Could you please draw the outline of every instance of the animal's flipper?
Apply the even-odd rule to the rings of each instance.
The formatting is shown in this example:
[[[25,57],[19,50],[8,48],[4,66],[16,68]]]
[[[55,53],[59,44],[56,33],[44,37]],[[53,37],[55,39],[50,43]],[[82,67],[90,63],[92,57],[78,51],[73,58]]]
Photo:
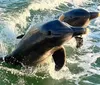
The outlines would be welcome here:
[[[77,45],[76,43],[76,47],[79,48],[83,45],[83,38],[81,37],[75,37]]]
[[[55,64],[55,70],[58,71],[64,66],[65,62],[65,58],[66,56],[65,51],[63,47],[62,47],[58,49],[53,53],[53,56],[52,54]]]
[[[24,35],[25,34],[20,34],[22,35],[17,36],[17,39],[21,39]]]

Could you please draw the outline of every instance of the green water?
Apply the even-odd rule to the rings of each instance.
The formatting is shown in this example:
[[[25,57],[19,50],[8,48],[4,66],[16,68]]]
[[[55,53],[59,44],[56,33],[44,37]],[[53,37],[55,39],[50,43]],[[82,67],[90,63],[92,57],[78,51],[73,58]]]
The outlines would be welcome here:
[[[33,68],[25,69],[24,68],[20,69],[18,68],[20,67],[14,67],[7,64],[0,65],[0,85],[100,85],[100,38],[100,18],[97,19],[92,21],[88,28],[92,29],[91,30],[91,33],[85,37],[84,38],[84,44],[81,49],[76,49],[76,48],[72,46],[72,44],[68,46],[64,45],[64,46],[66,49],[66,55],[67,53],[66,60],[66,64],[61,71],[57,72],[56,73],[52,67],[53,63],[52,61],[50,67],[49,65],[40,67]],[[38,24],[42,22],[46,22],[50,20],[57,19],[59,16],[60,15],[66,11],[76,8],[83,8],[89,11],[100,11],[100,1],[98,0],[88,0],[84,2],[84,0],[79,0],[81,1],[75,0],[70,0],[70,2],[65,2],[68,0],[64,0],[57,2],[57,0],[53,1],[53,0],[27,0],[0,0],[0,57],[4,57],[5,55],[10,53],[17,45],[17,43],[21,40],[17,40],[16,37],[17,36],[21,34],[26,32],[30,25],[34,25]],[[38,4],[38,8],[37,6]]]

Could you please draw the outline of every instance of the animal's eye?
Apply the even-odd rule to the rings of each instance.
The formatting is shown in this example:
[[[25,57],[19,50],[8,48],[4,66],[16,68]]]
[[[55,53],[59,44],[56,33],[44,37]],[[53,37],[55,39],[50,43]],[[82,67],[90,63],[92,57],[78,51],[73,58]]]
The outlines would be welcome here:
[[[51,36],[50,35],[52,34],[51,31],[50,32],[49,30],[47,35]]]

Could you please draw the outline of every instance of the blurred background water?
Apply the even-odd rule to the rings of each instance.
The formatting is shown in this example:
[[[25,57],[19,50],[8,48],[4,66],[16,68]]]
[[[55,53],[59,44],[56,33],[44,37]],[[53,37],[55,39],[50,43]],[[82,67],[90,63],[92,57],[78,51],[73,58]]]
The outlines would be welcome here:
[[[55,72],[53,68],[54,64],[53,61],[50,65],[34,68],[30,67],[32,68],[17,70],[19,69],[10,68],[6,67],[1,64],[0,67],[0,85],[100,85],[100,18],[96,18],[98,19],[93,20],[88,27],[91,31],[88,35],[84,37],[84,44],[80,49],[76,49],[74,45],[76,44],[74,42],[73,44],[70,40],[71,46],[66,43],[65,42],[64,46],[66,49],[67,56],[66,57],[67,59],[66,64],[59,72]],[[100,11],[100,0],[0,0],[0,57],[3,57],[11,52],[17,45],[17,43],[21,40],[17,40],[16,37],[21,34],[26,32],[26,31],[30,26],[35,25],[39,25],[39,23],[45,22],[56,19],[63,13],[69,10],[76,8],[83,8],[87,10],[88,11]]]

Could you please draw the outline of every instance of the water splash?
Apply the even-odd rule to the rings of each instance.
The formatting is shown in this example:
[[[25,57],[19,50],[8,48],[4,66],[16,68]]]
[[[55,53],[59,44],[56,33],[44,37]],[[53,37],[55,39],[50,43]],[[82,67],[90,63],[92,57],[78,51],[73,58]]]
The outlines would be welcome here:
[[[27,0],[25,1],[29,3],[29,5],[23,9],[23,11],[22,12],[21,8],[15,12],[7,13],[5,12],[8,5],[10,4],[14,4],[19,2],[19,4],[22,3],[24,3],[24,1],[14,0],[0,0],[3,4],[2,6],[6,8],[0,8],[0,29],[0,56],[6,55],[8,50],[7,47],[10,46],[10,48],[16,44],[16,36],[22,32],[19,32],[19,30],[23,29],[25,32],[26,30],[26,28],[30,26],[30,22],[32,23],[31,26],[34,25],[36,25],[38,23],[45,22],[54,19],[55,15],[56,16],[58,15],[54,14],[55,10],[57,11],[56,7],[59,7],[59,5],[63,4],[67,6],[68,3],[70,3],[72,4],[74,8],[80,7],[84,2],[88,2],[88,0],[80,0],[82,1],[76,0],[64,0],[60,1],[56,0],[35,0],[34,1],[30,0],[31,1]],[[12,74],[18,74],[24,76],[26,71],[26,76],[33,76],[39,77],[40,76],[34,75],[40,71],[44,72],[45,70],[45,73],[49,73],[49,76],[53,78],[54,79],[58,80],[63,79],[69,80],[70,79],[75,80],[76,85],[79,85],[79,83],[81,80],[80,76],[81,77],[84,77],[85,75],[90,76],[94,74],[100,75],[100,70],[98,67],[96,68],[93,66],[91,65],[96,63],[95,62],[100,56],[99,57],[100,52],[94,52],[95,49],[94,48],[95,46],[99,47],[100,43],[98,42],[94,42],[92,41],[96,38],[99,39],[100,37],[99,38],[100,30],[99,32],[100,22],[99,17],[92,26],[92,23],[89,27],[92,29],[93,33],[90,33],[89,36],[84,37],[84,44],[82,48],[78,50],[75,50],[73,47],[72,50],[74,49],[75,54],[72,54],[69,58],[68,56],[67,61],[68,65],[66,63],[66,66],[62,68],[62,70],[58,72],[57,73],[54,69],[54,63],[52,62],[51,61],[50,65],[44,66],[40,68],[36,67],[34,71],[32,68],[25,71],[20,71],[13,69],[6,68],[2,66],[0,66],[0,69],[4,69],[4,70],[12,72]],[[73,69],[77,70],[78,66],[79,67],[83,69],[77,73],[75,73],[72,71]],[[41,12],[48,10],[44,15],[41,15]],[[98,10],[98,9],[94,9],[90,7],[91,8],[87,8],[87,10]],[[32,16],[31,20],[28,23],[27,18],[30,17]],[[34,10],[33,11],[33,16],[30,12],[30,10]],[[19,82],[24,84],[25,83],[23,79],[22,82],[21,81]],[[83,81],[86,83],[93,83],[91,82]],[[94,31],[93,28],[94,28],[99,31]],[[74,46],[74,48],[76,44],[74,43],[72,47]],[[36,12],[37,12],[40,11],[39,13],[34,14]],[[74,68],[72,69],[71,70],[71,65]],[[65,45],[68,45],[68,43],[66,44],[65,42]],[[20,12],[18,11],[21,10]],[[50,15],[48,14],[51,13]],[[46,78],[48,77],[43,77]],[[99,6],[97,7],[99,8]],[[16,8],[15,6],[14,8]],[[61,11],[60,13],[62,13]],[[74,41],[73,39],[72,41]],[[41,78],[43,78],[42,76]],[[68,66],[69,65],[69,68]],[[29,75],[28,74],[29,72]]]

